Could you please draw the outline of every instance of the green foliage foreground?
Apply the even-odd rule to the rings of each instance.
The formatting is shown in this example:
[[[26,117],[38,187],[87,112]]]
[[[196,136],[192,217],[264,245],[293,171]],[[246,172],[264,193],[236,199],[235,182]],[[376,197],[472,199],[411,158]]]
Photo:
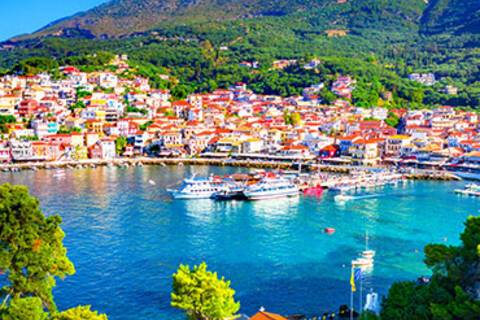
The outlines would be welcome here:
[[[397,320],[424,319],[461,320],[480,319],[480,217],[470,217],[465,224],[466,228],[461,236],[462,245],[458,246],[449,246],[437,244],[433,244],[425,246],[425,263],[432,270],[433,274],[428,284],[418,284],[414,282],[402,282],[396,283],[390,288],[388,296],[383,300],[381,319],[393,319]]]
[[[234,297],[235,291],[230,288],[230,282],[223,278],[219,279],[217,273],[207,271],[207,265],[203,262],[200,266],[195,266],[192,271],[188,265],[181,265],[178,270],[173,276],[173,292],[171,296],[171,306],[185,311],[190,320],[220,320],[232,318],[240,308],[240,303],[234,301]]]
[[[7,282],[0,295],[2,302],[0,309],[0,318],[6,320],[22,320],[26,319],[39,320],[49,319],[54,320],[107,320],[106,316],[90,311],[90,307],[79,307],[62,312],[58,312],[52,292],[56,284],[56,278],[62,279],[75,273],[74,266],[67,256],[67,251],[63,244],[64,233],[60,226],[62,219],[58,216],[45,217],[40,208],[38,199],[30,195],[28,189],[23,186],[13,186],[9,184],[0,185],[0,269],[5,275]]]

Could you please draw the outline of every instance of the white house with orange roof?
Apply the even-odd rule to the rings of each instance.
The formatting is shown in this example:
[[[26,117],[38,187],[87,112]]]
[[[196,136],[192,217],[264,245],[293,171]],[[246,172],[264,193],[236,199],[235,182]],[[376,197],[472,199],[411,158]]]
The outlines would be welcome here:
[[[403,135],[394,135],[387,138],[385,144],[385,156],[392,157],[398,157],[401,155],[401,151],[402,149],[410,144],[412,140],[411,136]]]

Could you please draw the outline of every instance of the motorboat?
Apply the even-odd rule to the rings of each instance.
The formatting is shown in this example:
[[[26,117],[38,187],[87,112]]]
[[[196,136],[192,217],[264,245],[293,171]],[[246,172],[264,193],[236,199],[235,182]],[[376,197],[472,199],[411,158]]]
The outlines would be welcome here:
[[[335,233],[336,231],[336,229],[334,228],[328,227],[324,229],[324,232],[327,234],[331,235]]]
[[[236,200],[245,200],[246,198],[243,192],[244,191],[244,187],[239,185],[225,185],[222,189],[216,192],[212,195],[212,199],[219,201]]]
[[[53,177],[58,178],[63,178],[66,174],[64,170],[57,170],[53,175]]]
[[[375,258],[376,252],[375,251],[368,248],[368,242],[369,240],[368,231],[365,235],[365,249],[366,250],[362,251],[361,256],[366,259],[371,259],[373,262],[374,256]]]
[[[374,263],[374,261],[373,259],[361,258],[357,258],[357,259],[351,261],[352,267],[366,268],[371,267],[372,267]]]
[[[363,258],[368,259],[373,259],[375,256],[376,252],[374,250],[370,250],[366,249],[368,250],[364,250],[361,255],[362,255]]]
[[[354,199],[354,197],[350,195],[341,194],[334,196],[334,200],[337,202],[346,202]]]
[[[455,189],[454,192],[458,194],[469,196],[473,196],[480,197],[480,185],[474,184],[467,184],[464,189]]]
[[[245,196],[248,200],[258,200],[279,198],[288,197],[294,197],[299,195],[299,189],[294,183],[289,180],[282,177],[264,177],[260,182],[246,187],[243,192]]]

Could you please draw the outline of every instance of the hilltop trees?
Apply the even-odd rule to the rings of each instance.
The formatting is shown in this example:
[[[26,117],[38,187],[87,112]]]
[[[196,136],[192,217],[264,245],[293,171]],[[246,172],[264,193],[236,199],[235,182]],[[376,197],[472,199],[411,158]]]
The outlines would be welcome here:
[[[19,61],[12,69],[13,72],[16,73],[29,76],[44,72],[52,71],[58,68],[59,66],[57,61],[49,57],[32,57]]]
[[[228,318],[233,317],[240,307],[240,304],[234,300],[235,291],[230,288],[230,282],[218,277],[217,273],[214,273],[207,270],[207,265],[204,263],[191,269],[186,265],[181,265],[178,270],[173,276],[173,291],[171,295],[171,306],[186,311],[190,320],[222,320]]]
[[[58,216],[45,217],[40,208],[38,199],[30,195],[27,188],[23,186],[13,186],[9,184],[5,184],[0,187],[0,269],[4,273],[6,280],[0,296],[3,302],[0,307],[0,315],[2,319],[10,320],[31,319],[35,320],[54,319],[62,320],[67,318],[57,318],[65,313],[58,314],[52,291],[56,284],[56,278],[62,279],[75,273],[74,266],[67,256],[67,251],[63,244],[64,233],[60,226],[62,219]],[[79,320],[96,319],[88,315],[87,311],[81,315],[74,318]],[[72,312],[67,310],[67,314],[76,312],[74,308]]]

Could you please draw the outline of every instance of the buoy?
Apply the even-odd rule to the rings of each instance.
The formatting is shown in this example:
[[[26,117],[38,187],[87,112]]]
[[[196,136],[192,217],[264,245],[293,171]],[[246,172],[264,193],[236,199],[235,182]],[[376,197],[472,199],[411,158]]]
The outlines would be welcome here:
[[[335,233],[337,231],[333,228],[330,227],[326,228],[325,227],[324,232],[330,235]]]

